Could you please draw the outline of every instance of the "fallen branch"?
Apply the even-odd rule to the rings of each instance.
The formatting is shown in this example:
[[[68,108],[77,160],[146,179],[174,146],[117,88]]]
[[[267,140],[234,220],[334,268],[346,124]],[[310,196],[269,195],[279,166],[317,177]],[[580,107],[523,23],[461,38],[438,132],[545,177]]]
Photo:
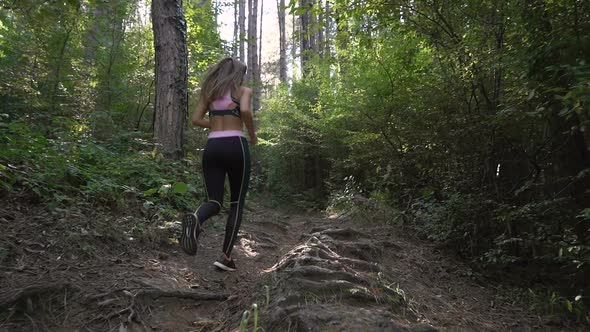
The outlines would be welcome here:
[[[146,289],[139,292],[136,296],[148,296],[154,299],[162,297],[171,297],[188,299],[199,300],[219,300],[217,301],[225,300],[229,297],[229,293],[223,292],[216,293],[210,292],[196,291],[174,290],[152,289]]]
[[[166,290],[154,288],[146,288],[148,289],[143,289],[134,294],[126,290],[122,290],[124,294],[128,296],[131,300],[128,306],[120,310],[114,312],[106,316],[102,316],[96,317],[93,321],[101,319],[109,321],[107,320],[129,313],[125,321],[130,324],[134,321],[142,322],[138,317],[136,309],[136,305],[137,298],[144,296],[154,299],[162,297],[171,297],[205,301],[203,300],[224,300],[229,297],[229,293],[218,293],[198,291],[172,290]],[[97,304],[100,306],[107,306],[112,304],[116,299],[107,299]]]

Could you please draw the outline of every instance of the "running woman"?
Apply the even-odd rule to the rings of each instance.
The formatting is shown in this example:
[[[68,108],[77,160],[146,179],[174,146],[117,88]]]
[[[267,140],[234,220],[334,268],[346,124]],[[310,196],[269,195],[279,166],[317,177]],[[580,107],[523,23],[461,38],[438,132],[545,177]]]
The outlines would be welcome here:
[[[190,255],[195,255],[197,251],[198,239],[203,222],[220,212],[223,204],[225,175],[229,178],[231,195],[230,210],[226,225],[221,257],[213,263],[216,267],[228,271],[235,271],[236,267],[231,254],[240,227],[246,193],[248,188],[250,172],[250,160],[249,145],[243,133],[243,124],[247,128],[250,145],[255,145],[257,141],[250,109],[251,89],[242,85],[247,68],[245,64],[233,58],[225,58],[208,70],[202,83],[200,100],[192,118],[193,125],[211,129],[202,157],[202,166],[208,199],[193,213],[186,214],[182,221],[182,235],[180,241],[183,250]],[[205,120],[205,115],[208,110],[210,116]]]

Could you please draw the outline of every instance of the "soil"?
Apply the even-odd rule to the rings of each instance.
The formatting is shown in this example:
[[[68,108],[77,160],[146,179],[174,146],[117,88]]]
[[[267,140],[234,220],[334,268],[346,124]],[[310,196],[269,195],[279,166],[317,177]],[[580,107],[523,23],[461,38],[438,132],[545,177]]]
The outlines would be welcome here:
[[[584,329],[539,317],[513,299],[506,297],[502,287],[473,272],[469,267],[440,250],[434,244],[417,239],[398,226],[355,222],[341,219],[331,219],[318,212],[299,214],[269,208],[254,202],[249,203],[233,255],[239,270],[235,272],[222,272],[211,264],[221,255],[225,217],[216,217],[206,223],[196,256],[186,256],[175,241],[179,224],[168,227],[160,220],[148,220],[132,208],[130,212],[95,210],[90,207],[62,210],[7,200],[0,208],[0,321],[0,331],[238,331],[244,311],[251,311],[246,330],[254,331],[254,302],[258,309],[258,326],[267,331],[537,331],[567,331]]]

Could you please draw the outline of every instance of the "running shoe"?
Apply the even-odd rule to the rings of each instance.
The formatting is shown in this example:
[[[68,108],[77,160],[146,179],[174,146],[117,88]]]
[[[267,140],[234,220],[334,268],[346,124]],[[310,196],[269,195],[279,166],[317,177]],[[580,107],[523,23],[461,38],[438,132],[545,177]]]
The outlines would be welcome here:
[[[180,240],[180,244],[182,248],[187,254],[192,255],[196,255],[197,251],[198,243],[198,238],[201,231],[200,224],[196,215],[194,214],[184,214],[182,221],[182,234]]]
[[[229,260],[225,254],[223,254],[220,258],[213,263],[213,265],[223,270],[228,271],[236,271],[236,266],[234,262],[230,257]]]

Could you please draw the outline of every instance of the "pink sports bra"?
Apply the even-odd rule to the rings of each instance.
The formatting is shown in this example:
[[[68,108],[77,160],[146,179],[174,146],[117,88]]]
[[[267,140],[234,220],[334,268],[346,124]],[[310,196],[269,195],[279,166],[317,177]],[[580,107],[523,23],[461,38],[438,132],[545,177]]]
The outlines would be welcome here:
[[[223,96],[211,102],[211,108],[209,111],[209,116],[219,116],[230,115],[238,117],[241,117],[240,110],[240,105],[238,100],[234,98],[231,94],[231,90],[228,90]],[[230,105],[235,103],[237,105],[233,109],[229,109]]]

